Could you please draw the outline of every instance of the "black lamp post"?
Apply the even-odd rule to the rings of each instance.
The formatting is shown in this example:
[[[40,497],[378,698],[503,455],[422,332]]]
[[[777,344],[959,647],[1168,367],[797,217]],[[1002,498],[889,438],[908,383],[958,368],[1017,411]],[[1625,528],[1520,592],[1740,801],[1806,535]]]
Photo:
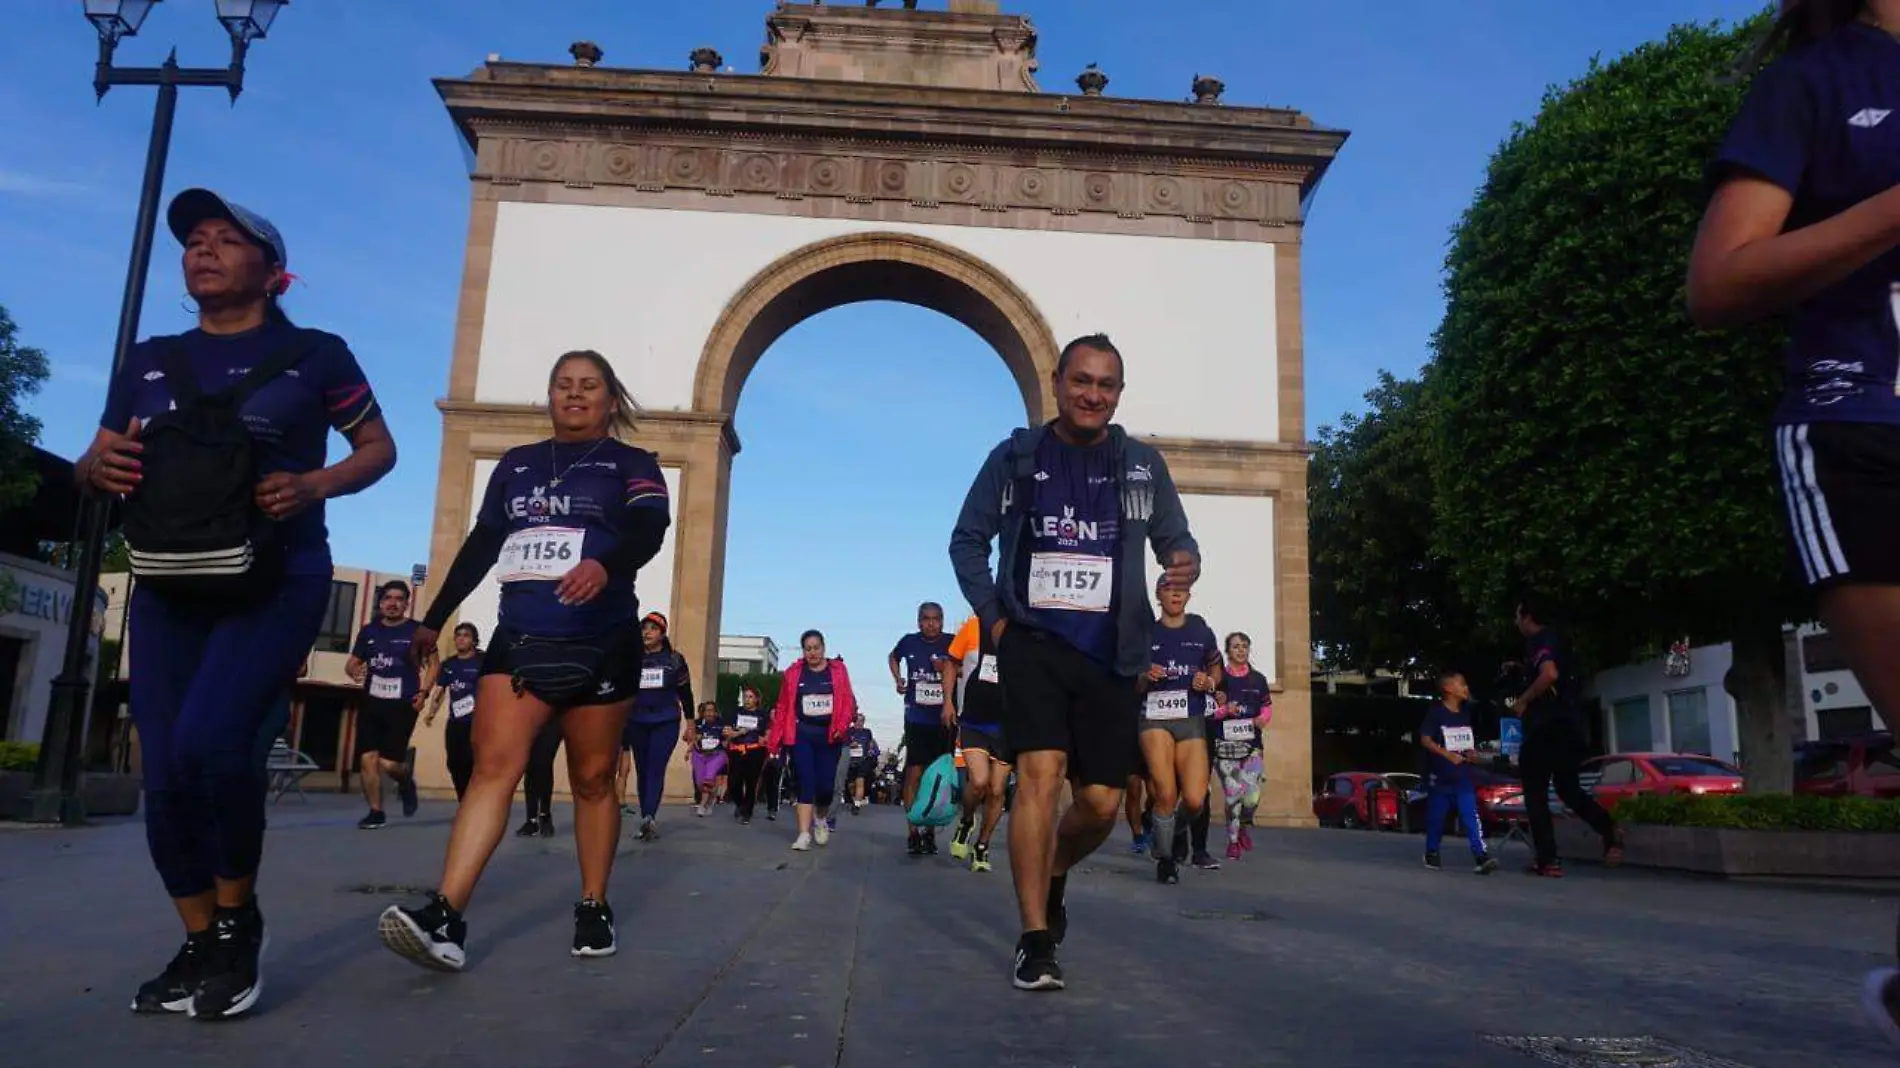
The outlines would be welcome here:
[[[175,50],[160,67],[115,68],[112,57],[120,40],[135,35],[158,0],[83,0],[84,14],[97,30],[100,42],[93,86],[100,100],[114,86],[155,86],[158,92],[112,364],[115,378],[137,337],[159,201],[164,178],[179,86],[206,86],[226,88],[234,104],[242,89],[244,62],[250,42],[263,39],[286,0],[216,0],[216,15],[231,37],[232,51],[228,68],[187,68],[177,65]],[[32,822],[77,824],[85,820],[78,784],[90,692],[86,655],[109,512],[107,503],[88,497],[80,516],[81,544],[61,672],[52,683],[52,695],[34,780],[19,817]]]

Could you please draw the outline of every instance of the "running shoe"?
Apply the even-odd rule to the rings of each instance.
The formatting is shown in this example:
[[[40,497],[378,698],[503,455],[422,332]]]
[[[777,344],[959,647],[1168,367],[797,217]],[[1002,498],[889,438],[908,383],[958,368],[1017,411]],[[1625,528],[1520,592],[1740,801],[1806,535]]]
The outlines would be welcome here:
[[[822,822],[832,831],[836,831],[837,819],[836,814],[827,816]]]
[[[812,848],[813,838],[812,834],[801,832],[795,839],[790,848],[795,851],[808,851]]]
[[[538,833],[539,821],[531,815],[516,832],[516,836],[521,837],[533,837]]]
[[[587,898],[575,904],[575,931],[571,953],[575,957],[609,957],[618,953],[612,909],[606,902]]]
[[[1889,1041],[1900,1047],[1900,972],[1889,967],[1869,973],[1863,983],[1861,1001],[1867,1016]]]
[[[372,809],[357,824],[358,830],[374,830],[384,828],[387,824],[386,814],[381,811]]]
[[[642,841],[652,842],[660,838],[655,817],[648,816],[642,819],[637,832],[637,838]]]
[[[963,861],[968,859],[970,854],[969,837],[973,828],[971,824],[959,824],[954,832],[950,848],[950,855],[953,860]]]
[[[937,844],[934,829],[927,829],[923,832],[922,839],[922,844],[925,855],[934,856],[938,854]]]
[[[416,757],[416,749],[411,747],[406,750],[405,763],[408,768],[408,772],[396,780],[398,792],[405,818],[413,817],[419,809],[419,797],[414,772]]]
[[[1541,862],[1535,862],[1525,869],[1526,874],[1548,878],[1561,878],[1565,875],[1561,861],[1552,861],[1547,863]]]
[[[467,927],[462,915],[438,893],[433,893],[426,904],[418,908],[391,906],[380,915],[378,932],[380,940],[391,951],[423,967],[438,971],[459,972],[465,967]]]
[[[1064,981],[1055,954],[1055,943],[1049,931],[1025,932],[1019,940],[1016,952],[1013,984],[1017,989],[1027,991],[1051,991],[1064,989]]]
[[[1424,856],[1424,866],[1428,869],[1434,871],[1442,871],[1442,860],[1440,854],[1436,852],[1427,852]]]
[[[822,847],[828,845],[832,829],[827,820],[819,820],[814,822],[813,833],[812,837],[815,844]]]
[[[1194,855],[1191,862],[1196,869],[1211,871],[1220,870],[1221,864],[1210,853],[1202,852]]]
[[[1146,834],[1135,834],[1131,840],[1130,851],[1131,855],[1142,855],[1146,853],[1148,848],[1148,840]]]
[[[1240,847],[1243,852],[1249,852],[1253,850],[1254,846],[1250,831],[1250,827],[1243,823],[1239,831],[1239,843]]]
[[[1164,885],[1173,885],[1179,883],[1179,864],[1171,857],[1164,857],[1156,863],[1156,881]]]
[[[638,810],[631,804],[621,804],[620,809],[623,816],[638,816]]]
[[[750,815],[742,815],[738,817],[738,822],[743,826],[749,826],[752,820]]]
[[[768,809],[767,818],[771,821],[776,821],[778,813],[776,808]]]
[[[924,855],[924,850],[921,832],[913,828],[909,833],[907,843],[907,855],[911,857],[920,857]]]
[[[696,817],[703,818],[708,814],[706,806],[702,804],[695,804],[694,809],[694,813]]]
[[[979,842],[972,847],[970,866],[972,872],[978,873],[992,871],[992,866],[989,856],[989,844]]]
[[[1605,844],[1603,858],[1603,864],[1607,867],[1616,867],[1621,865],[1624,859],[1625,829],[1622,824],[1613,824],[1610,834],[1605,837]]]
[[[166,1013],[184,1013],[189,1010],[193,996],[203,978],[204,965],[212,949],[212,932],[207,930],[188,936],[163,972],[142,984],[138,989],[131,1007],[133,1012],[145,1014]]]
[[[202,979],[188,1007],[193,1019],[213,1021],[235,1018],[249,1011],[256,1003],[263,989],[261,958],[269,943],[263,918],[254,901],[249,906],[234,909],[218,908],[211,927],[212,943],[205,958]]]
[[[1474,858],[1474,873],[1480,875],[1488,875],[1493,873],[1499,868],[1499,862],[1488,854]]]
[[[550,814],[543,813],[537,820],[537,832],[539,837],[550,838],[555,835],[555,828]]]
[[[1242,858],[1242,847],[1237,840],[1229,841],[1226,852],[1226,856],[1229,861],[1237,861]]]

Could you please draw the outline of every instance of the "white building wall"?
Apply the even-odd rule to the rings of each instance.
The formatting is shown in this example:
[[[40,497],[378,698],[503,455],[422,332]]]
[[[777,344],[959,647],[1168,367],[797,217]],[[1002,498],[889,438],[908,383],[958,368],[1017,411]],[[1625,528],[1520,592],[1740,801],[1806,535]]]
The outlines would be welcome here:
[[[1245,631],[1253,640],[1254,666],[1272,681],[1279,682],[1280,673],[1275,654],[1277,609],[1274,582],[1275,527],[1272,498],[1184,493],[1183,503],[1192,531],[1201,548],[1205,562],[1203,574],[1194,589],[1189,611],[1202,615],[1221,640],[1232,631]],[[1150,583],[1160,575],[1158,566],[1150,563]]]
[[[1278,440],[1274,245],[1253,243],[761,216],[747,214],[504,202],[499,207],[475,399],[499,403],[541,402],[549,359],[568,348],[593,348],[612,358],[644,407],[689,410],[699,356],[723,308],[746,282],[783,255],[820,240],[873,231],[916,234],[962,249],[1007,275],[1038,306],[1060,343],[1084,333],[1107,332],[1124,352],[1131,384],[1118,420],[1136,434],[1260,441]]]
[[[1668,677],[1663,659],[1611,669],[1595,675],[1590,691],[1602,701],[1607,746],[1611,752],[1624,752],[1640,746],[1640,740],[1618,738],[1614,705],[1621,701],[1646,696],[1649,704],[1650,750],[1655,751],[1676,751],[1680,744],[1672,735],[1668,706],[1669,694],[1703,690],[1710,724],[1711,756],[1734,762],[1739,752],[1735,704],[1722,685],[1732,662],[1731,647],[1725,644],[1691,649],[1691,672],[1685,677]]]

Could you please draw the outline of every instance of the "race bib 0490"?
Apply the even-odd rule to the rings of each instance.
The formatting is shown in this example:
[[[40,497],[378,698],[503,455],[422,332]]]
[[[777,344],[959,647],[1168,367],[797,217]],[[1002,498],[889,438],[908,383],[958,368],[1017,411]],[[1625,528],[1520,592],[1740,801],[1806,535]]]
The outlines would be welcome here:
[[[944,693],[941,681],[918,681],[915,686],[915,704],[922,706],[941,706],[944,702]]]
[[[1145,715],[1149,720],[1176,720],[1188,718],[1190,714],[1189,693],[1185,691],[1172,690],[1152,692],[1147,695],[1145,705]]]
[[[808,719],[828,719],[832,716],[833,704],[833,694],[808,694],[802,696],[801,703],[802,715]]]
[[[1444,739],[1444,748],[1451,752],[1463,752],[1475,749],[1474,731],[1472,727],[1468,726],[1446,726],[1442,728]]]
[[[372,676],[369,681],[368,692],[369,696],[376,699],[393,700],[402,698],[402,680],[396,677]]]
[[[515,531],[509,534],[502,547],[496,570],[499,581],[506,582],[560,579],[580,561],[585,532],[579,528],[539,526]]]
[[[1113,562],[1110,558],[1068,553],[1034,553],[1031,558],[1028,582],[1029,607],[1036,609],[1104,613],[1110,611],[1113,582]]]
[[[450,708],[452,718],[463,718],[471,714],[475,707],[475,699],[473,695],[469,695],[453,699]]]
[[[640,681],[640,689],[663,689],[666,685],[666,669],[662,667],[642,667]]]
[[[744,713],[737,715],[735,723],[740,731],[751,732],[758,730],[760,723],[759,716]]]

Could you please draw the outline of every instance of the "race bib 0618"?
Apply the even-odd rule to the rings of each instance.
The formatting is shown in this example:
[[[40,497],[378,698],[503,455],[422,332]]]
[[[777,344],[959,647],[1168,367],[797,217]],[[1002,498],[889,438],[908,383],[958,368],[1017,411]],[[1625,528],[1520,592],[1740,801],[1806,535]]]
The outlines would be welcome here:
[[[369,696],[376,699],[394,700],[402,698],[402,679],[394,677],[372,676],[369,682],[368,691]]]
[[[544,580],[559,580],[580,561],[585,531],[578,528],[541,526],[514,531],[504,541],[495,572],[501,582]]]
[[[470,695],[454,699],[450,704],[452,718],[464,718],[474,712],[475,702],[474,696]]]
[[[1036,609],[1105,613],[1110,611],[1113,581],[1113,562],[1110,558],[1068,553],[1034,553],[1031,558],[1028,583],[1029,607]]]
[[[1250,719],[1230,719],[1223,722],[1222,727],[1222,736],[1225,741],[1235,742],[1252,743],[1256,736],[1256,724]]]
[[[828,719],[832,716],[833,704],[833,694],[808,694],[801,697],[802,716],[809,719]]]
[[[944,702],[944,693],[941,681],[921,681],[915,684],[915,701],[916,705],[941,706]]]
[[[1147,718],[1153,720],[1176,720],[1188,718],[1190,714],[1189,692],[1176,690],[1151,692],[1146,696],[1145,713]]]

